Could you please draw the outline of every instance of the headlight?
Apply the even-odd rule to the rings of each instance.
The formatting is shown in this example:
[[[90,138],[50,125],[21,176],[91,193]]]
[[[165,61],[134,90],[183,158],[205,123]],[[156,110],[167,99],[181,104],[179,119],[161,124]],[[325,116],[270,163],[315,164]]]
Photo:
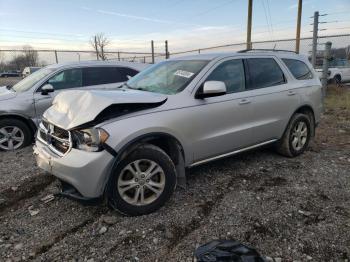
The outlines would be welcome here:
[[[102,149],[102,144],[108,139],[109,135],[106,131],[101,128],[89,128],[91,129],[76,130],[72,131],[72,138],[74,147],[78,149],[86,151],[93,152],[101,151]]]

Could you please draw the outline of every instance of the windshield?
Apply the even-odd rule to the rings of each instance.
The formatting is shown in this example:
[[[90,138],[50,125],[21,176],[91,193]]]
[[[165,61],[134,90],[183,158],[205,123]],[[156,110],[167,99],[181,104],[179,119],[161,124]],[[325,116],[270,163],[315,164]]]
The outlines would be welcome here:
[[[132,89],[147,91],[164,94],[175,94],[181,92],[209,61],[203,60],[174,60],[172,61],[166,61],[155,65],[138,74],[127,82],[127,86]]]
[[[24,92],[28,90],[32,87],[43,78],[48,75],[52,72],[56,70],[55,68],[44,68],[42,69],[37,71],[31,74],[13,86],[13,87],[11,88],[17,92]]]

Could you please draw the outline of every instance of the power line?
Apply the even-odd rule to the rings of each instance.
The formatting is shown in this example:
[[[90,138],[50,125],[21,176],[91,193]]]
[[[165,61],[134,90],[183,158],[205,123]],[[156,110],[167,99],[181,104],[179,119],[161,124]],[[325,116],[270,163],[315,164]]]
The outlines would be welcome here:
[[[271,29],[273,38],[274,36],[274,30],[272,20],[270,6],[270,0],[266,0],[267,2],[267,6],[268,14],[270,22]]]

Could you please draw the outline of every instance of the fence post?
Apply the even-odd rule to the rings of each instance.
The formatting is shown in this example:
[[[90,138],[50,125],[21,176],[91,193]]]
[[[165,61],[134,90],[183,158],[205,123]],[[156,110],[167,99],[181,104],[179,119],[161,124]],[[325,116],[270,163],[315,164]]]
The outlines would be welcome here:
[[[58,61],[57,50],[54,51],[56,63],[58,63]]]
[[[168,42],[169,41],[165,40],[165,58],[168,59],[169,57],[168,46]]]
[[[120,54],[119,50],[117,54],[118,56],[118,61],[120,61]]]
[[[151,47],[152,59],[151,63],[154,64],[155,60],[154,53],[154,42],[155,41],[151,40]]]
[[[322,93],[324,98],[326,95],[326,91],[328,79],[327,78],[328,74],[329,62],[331,58],[331,57],[330,53],[332,44],[331,42],[326,42],[325,44],[325,48],[323,60],[322,79],[321,77],[322,87]]]
[[[312,54],[311,61],[314,68],[316,64],[317,42],[318,38],[318,32],[319,16],[319,12],[317,11],[315,12],[314,13],[313,30],[312,50]]]
[[[200,54],[201,53],[201,49],[198,49],[198,53]]]

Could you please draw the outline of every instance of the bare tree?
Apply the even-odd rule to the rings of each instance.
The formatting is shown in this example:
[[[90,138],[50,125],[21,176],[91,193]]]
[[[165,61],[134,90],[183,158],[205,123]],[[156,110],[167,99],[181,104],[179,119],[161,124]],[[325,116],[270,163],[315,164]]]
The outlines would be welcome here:
[[[102,33],[99,33],[91,37],[90,42],[91,46],[93,47],[96,54],[96,56],[97,60],[101,59],[102,60],[106,60],[107,58],[107,57],[105,53],[106,46],[110,43],[109,39]]]
[[[26,45],[28,46],[23,46],[23,54],[25,62],[27,66],[36,66],[38,65],[39,59],[38,52],[31,47],[32,46]]]

